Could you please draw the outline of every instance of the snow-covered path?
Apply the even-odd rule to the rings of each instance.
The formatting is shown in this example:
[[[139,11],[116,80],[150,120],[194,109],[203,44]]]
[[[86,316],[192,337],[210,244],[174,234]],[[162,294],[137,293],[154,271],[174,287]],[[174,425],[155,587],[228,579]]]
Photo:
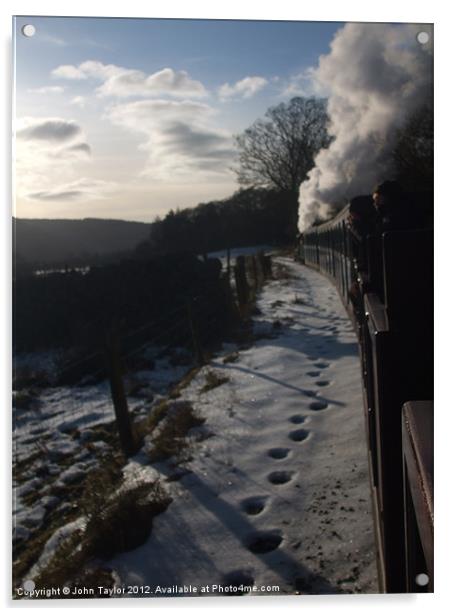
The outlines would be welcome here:
[[[109,562],[124,584],[170,587],[188,585],[198,587],[217,584],[277,586],[280,593],[378,592],[376,576],[358,351],[354,332],[334,287],[321,275],[288,259],[276,259],[290,276],[270,282],[262,292],[258,304],[261,314],[255,318],[256,341],[248,349],[240,350],[237,361],[222,363],[230,348],[201,371],[182,393],[206,420],[204,428],[211,436],[193,445],[193,459],[186,465],[191,471],[178,480],[167,484],[174,499],[166,512],[155,518],[151,538],[139,549],[119,555]],[[206,393],[200,393],[207,372],[213,370],[230,381]],[[132,475],[144,477],[155,471],[148,465],[140,464],[140,454],[128,468]]]

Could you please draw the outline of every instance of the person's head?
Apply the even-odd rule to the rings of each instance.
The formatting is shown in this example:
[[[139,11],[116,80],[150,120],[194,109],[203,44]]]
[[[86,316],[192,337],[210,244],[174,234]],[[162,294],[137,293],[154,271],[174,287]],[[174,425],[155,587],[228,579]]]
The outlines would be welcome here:
[[[373,204],[378,213],[387,213],[391,208],[393,206],[400,202],[403,192],[398,182],[394,181],[386,181],[378,185],[377,185],[373,192]]]

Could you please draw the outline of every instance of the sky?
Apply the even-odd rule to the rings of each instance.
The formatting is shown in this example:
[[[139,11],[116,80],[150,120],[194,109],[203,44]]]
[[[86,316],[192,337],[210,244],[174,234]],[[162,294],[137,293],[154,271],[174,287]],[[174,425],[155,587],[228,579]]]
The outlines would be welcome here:
[[[239,188],[233,169],[237,162],[233,137],[248,127],[270,107],[289,100],[294,96],[319,94],[310,76],[321,55],[329,52],[331,40],[343,24],[323,22],[231,21],[38,17],[18,17],[14,19],[15,101],[15,215],[24,218],[79,218],[92,217],[150,221],[176,208],[192,207],[200,203],[229,196]],[[34,37],[23,36],[22,27],[28,24],[35,26]]]

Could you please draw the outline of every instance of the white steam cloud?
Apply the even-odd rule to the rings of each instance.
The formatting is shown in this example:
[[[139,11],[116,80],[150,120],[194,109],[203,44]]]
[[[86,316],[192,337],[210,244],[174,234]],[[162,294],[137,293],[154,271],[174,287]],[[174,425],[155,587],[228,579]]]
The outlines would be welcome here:
[[[336,35],[331,45],[331,53],[320,58],[318,67],[313,73],[314,86],[328,90],[329,131],[335,140],[317,155],[314,168],[300,188],[300,203],[299,226],[302,231],[318,217],[326,217],[335,208],[342,206],[352,197],[370,192],[375,184],[385,179],[391,171],[391,153],[396,132],[419,106],[429,101],[432,95],[432,27],[427,25],[347,24]],[[417,35],[421,31],[429,33],[429,43],[423,45],[418,42]]]

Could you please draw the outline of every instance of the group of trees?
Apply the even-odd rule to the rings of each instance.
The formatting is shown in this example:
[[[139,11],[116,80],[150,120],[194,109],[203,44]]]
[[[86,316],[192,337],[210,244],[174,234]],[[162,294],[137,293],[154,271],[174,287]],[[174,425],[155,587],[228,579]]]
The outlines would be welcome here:
[[[434,148],[433,117],[433,105],[422,105],[408,118],[405,124],[398,132],[395,146],[393,150],[393,156],[396,178],[406,191],[424,193],[433,193],[433,152]]]
[[[163,219],[158,219],[153,223],[148,240],[139,244],[135,252],[139,258],[144,259],[157,255],[171,254],[182,250],[196,254],[205,254],[230,247],[263,244],[287,244],[295,238],[294,217],[294,202],[292,193],[282,190],[259,188],[240,189],[230,197],[223,200],[200,204],[196,207],[175,211],[171,210]]]

